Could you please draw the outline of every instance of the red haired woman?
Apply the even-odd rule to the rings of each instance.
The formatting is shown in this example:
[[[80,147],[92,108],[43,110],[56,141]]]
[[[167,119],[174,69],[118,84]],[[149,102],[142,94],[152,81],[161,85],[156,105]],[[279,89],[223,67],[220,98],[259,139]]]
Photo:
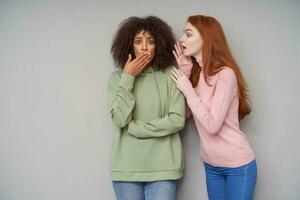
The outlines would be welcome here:
[[[239,121],[249,114],[251,110],[246,84],[241,72],[231,53],[221,26],[215,18],[207,16],[198,15],[189,17],[186,24],[182,35],[173,52],[179,65],[179,69],[173,68],[171,76],[184,95],[187,103],[186,109],[187,114],[192,113],[200,138],[201,154],[205,167],[207,188],[209,199],[214,199],[245,200],[252,199],[256,182],[257,170],[255,156],[244,133],[239,128]]]

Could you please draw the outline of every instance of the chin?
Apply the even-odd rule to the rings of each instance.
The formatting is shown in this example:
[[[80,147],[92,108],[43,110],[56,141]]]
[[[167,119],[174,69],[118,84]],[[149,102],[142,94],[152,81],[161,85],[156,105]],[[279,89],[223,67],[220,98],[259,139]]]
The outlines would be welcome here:
[[[186,56],[191,56],[191,54],[184,52],[183,51],[183,55]]]

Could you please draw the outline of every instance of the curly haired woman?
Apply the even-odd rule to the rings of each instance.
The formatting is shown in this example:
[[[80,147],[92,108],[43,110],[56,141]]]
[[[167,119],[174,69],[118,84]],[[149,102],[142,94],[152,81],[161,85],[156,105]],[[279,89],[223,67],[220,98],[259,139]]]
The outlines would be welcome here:
[[[181,141],[178,132],[184,127],[185,121],[185,111],[184,98],[168,74],[173,61],[172,48],[175,42],[171,29],[165,22],[158,18],[153,16],[149,16],[144,18],[130,17],[122,22],[113,40],[111,52],[116,65],[122,69],[112,73],[109,80],[108,87],[108,93],[109,109],[111,116],[117,127],[117,130],[113,137],[111,164],[111,174],[113,182],[113,186],[118,200],[135,200],[154,199],[174,200],[176,193],[176,180],[182,177],[184,168]]]

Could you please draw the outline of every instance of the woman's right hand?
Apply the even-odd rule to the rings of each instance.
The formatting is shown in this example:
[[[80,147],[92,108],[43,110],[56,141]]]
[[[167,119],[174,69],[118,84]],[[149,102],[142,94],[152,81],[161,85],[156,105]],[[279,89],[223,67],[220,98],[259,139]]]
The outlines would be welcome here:
[[[174,56],[175,56],[177,63],[179,67],[179,68],[183,65],[188,64],[192,64],[192,60],[190,56],[185,56],[183,53],[183,49],[180,43],[179,42],[175,42],[177,43],[173,46],[175,47],[175,52],[174,50],[172,51]]]
[[[131,60],[132,58],[131,54],[129,54],[127,61],[124,67],[123,72],[127,73],[133,76],[136,76],[140,74],[144,69],[147,65],[149,63],[150,59],[149,59],[151,55],[150,54],[145,52],[146,53],[141,54],[133,60]]]

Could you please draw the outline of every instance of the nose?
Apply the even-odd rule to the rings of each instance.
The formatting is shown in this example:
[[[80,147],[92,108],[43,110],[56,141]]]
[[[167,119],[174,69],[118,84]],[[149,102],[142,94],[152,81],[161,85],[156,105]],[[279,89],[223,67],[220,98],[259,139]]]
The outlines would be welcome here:
[[[182,43],[185,39],[185,35],[184,34],[179,38],[179,42]]]
[[[148,51],[148,45],[146,41],[143,41],[142,46],[142,50],[146,51],[147,49]]]

